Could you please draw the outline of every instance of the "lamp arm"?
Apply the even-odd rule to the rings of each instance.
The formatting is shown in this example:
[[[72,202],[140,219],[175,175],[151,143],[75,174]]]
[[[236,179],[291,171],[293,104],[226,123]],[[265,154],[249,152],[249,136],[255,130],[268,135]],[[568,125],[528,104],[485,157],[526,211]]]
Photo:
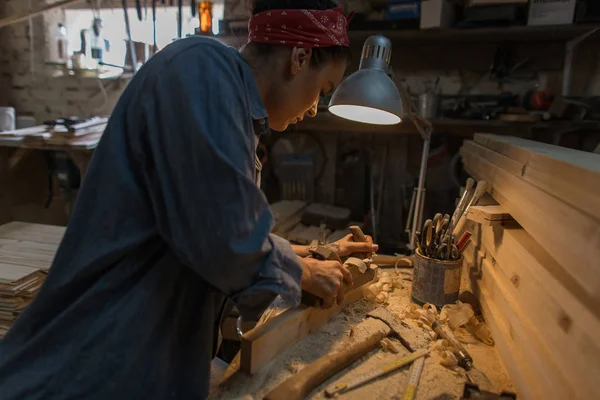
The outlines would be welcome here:
[[[424,190],[430,146],[431,135],[433,130],[432,123],[420,115],[417,110],[415,105],[410,96],[402,84],[396,84],[401,96],[405,113],[405,117],[409,119],[415,126],[424,141],[419,176],[416,201],[414,211],[412,218],[412,227],[409,240],[409,249],[415,250],[415,235],[420,224],[419,215],[422,215],[421,204],[421,200],[424,194]]]
[[[429,140],[431,136],[433,129],[432,123],[420,115],[417,110],[415,105],[410,96],[402,84],[396,84],[397,87],[401,96],[402,101],[405,114],[405,117],[409,119],[413,123],[420,134],[423,140]]]

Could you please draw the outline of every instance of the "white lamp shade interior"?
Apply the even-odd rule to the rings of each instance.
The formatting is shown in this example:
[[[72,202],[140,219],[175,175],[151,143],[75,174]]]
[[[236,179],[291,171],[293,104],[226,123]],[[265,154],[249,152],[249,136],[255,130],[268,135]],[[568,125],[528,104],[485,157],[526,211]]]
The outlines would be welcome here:
[[[330,112],[340,117],[358,122],[380,125],[393,125],[401,122],[401,118],[391,112],[371,107],[355,105],[333,105],[328,108]]]

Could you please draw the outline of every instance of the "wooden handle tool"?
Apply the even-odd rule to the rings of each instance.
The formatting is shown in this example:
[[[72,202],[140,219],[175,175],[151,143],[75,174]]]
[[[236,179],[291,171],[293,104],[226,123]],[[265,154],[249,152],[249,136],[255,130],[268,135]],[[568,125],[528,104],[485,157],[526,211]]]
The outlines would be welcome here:
[[[486,181],[483,180],[478,182],[475,191],[468,204],[465,208],[463,212],[459,217],[456,224],[450,234],[455,238],[453,239],[458,240],[462,234],[467,219],[466,216],[471,206],[476,205],[480,198],[486,193],[488,186]]]
[[[381,322],[382,329],[376,331],[370,335],[367,339],[352,346],[344,348],[337,353],[325,355],[276,387],[263,398],[266,400],[303,400],[319,385],[343,370],[352,363],[379,346],[381,340],[386,337],[392,331],[388,326]]]
[[[411,352],[429,347],[429,341],[423,336],[416,333],[413,329],[384,307],[380,307],[368,313],[369,321],[364,321],[362,326],[358,325],[355,329],[366,330],[370,333],[365,340],[344,347],[336,353],[325,355],[282,383],[265,396],[266,400],[301,400],[307,397],[316,387],[344,369],[352,363],[379,346],[380,341],[391,334],[395,335],[406,349]]]
[[[367,239],[360,227],[355,225],[353,225],[349,227],[349,229],[352,233],[354,242],[367,242]],[[351,256],[362,259],[368,258],[370,257],[372,253],[368,252],[370,253],[353,253],[353,255]]]

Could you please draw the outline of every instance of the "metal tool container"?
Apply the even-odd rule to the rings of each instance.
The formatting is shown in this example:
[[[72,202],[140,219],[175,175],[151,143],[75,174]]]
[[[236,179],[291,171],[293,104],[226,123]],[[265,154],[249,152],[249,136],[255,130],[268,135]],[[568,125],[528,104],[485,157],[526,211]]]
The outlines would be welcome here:
[[[411,298],[414,302],[420,305],[428,303],[432,304],[439,308],[447,304],[453,304],[458,300],[460,287],[463,256],[461,255],[458,260],[450,261],[444,261],[430,258],[425,256],[417,248],[415,256]]]

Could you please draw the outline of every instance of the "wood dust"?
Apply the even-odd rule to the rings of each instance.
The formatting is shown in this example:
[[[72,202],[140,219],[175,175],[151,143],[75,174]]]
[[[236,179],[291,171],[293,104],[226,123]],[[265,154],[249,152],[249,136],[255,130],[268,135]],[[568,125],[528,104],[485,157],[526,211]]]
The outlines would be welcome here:
[[[218,392],[210,396],[215,399],[261,399],[279,384],[322,356],[364,339],[371,331],[367,322],[355,327],[358,323],[362,321],[368,312],[379,305],[370,303],[363,300],[352,305],[326,324],[317,332],[306,337],[301,341],[288,349],[253,376],[238,373],[221,386]],[[464,369],[456,367],[452,370],[440,365],[441,358],[435,350],[426,359],[416,396],[416,400],[442,400],[459,399],[463,392],[464,385],[467,380]],[[473,358],[476,370],[469,373],[471,377],[482,389],[497,392],[504,390],[515,391],[508,375],[498,356],[496,349],[475,340],[468,340],[464,345]],[[339,399],[357,400],[370,399],[401,399],[408,380],[409,366],[337,397]],[[307,398],[317,400],[325,399],[324,388],[338,381],[357,378],[381,365],[395,360],[399,355],[376,349],[314,390]],[[391,293],[387,307],[390,311],[402,318],[404,310],[410,302],[409,294],[410,282],[406,281],[402,289],[396,289]],[[428,329],[419,327],[414,321],[408,319],[404,321],[416,329]],[[397,347],[402,347],[399,342],[391,339]],[[374,326],[380,321],[373,321]]]

